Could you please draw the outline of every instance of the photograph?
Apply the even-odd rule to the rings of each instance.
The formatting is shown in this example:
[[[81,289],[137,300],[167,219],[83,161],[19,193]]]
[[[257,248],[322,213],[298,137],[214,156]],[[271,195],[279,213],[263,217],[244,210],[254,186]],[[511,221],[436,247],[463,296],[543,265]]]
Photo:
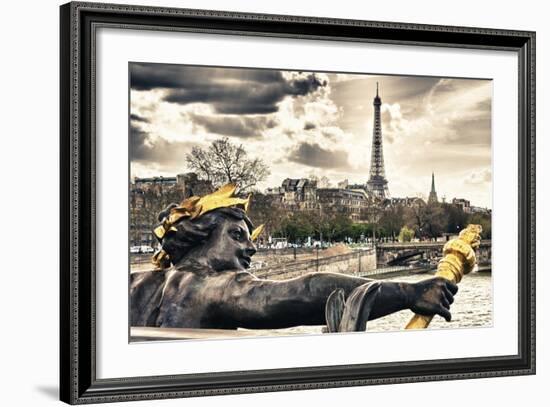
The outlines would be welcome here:
[[[129,342],[221,339],[359,332],[385,332],[409,329],[465,329],[493,327],[493,293],[491,235],[493,196],[492,124],[493,82],[490,78],[460,78],[360,72],[338,72],[155,63],[129,61],[128,174]]]

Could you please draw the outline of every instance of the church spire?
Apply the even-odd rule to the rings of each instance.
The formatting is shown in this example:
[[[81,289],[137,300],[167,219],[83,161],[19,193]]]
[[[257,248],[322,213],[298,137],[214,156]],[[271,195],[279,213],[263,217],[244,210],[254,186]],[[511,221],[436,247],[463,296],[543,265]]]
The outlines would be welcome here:
[[[432,178],[431,189],[428,200],[428,203],[437,203],[438,201],[437,192],[436,194],[435,185],[435,181],[434,172],[432,172]]]

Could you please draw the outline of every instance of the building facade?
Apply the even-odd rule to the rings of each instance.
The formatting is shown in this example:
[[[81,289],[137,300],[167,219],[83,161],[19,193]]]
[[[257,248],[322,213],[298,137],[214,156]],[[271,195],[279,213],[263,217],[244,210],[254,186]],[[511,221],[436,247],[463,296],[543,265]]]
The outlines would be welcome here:
[[[452,204],[458,206],[466,213],[470,213],[470,201],[465,199],[459,198],[453,198],[452,200]]]
[[[425,205],[425,203],[423,199],[418,197],[405,197],[403,198],[393,197],[387,200],[389,206],[393,206],[414,207],[419,207]]]
[[[354,221],[362,221],[365,217],[365,212],[369,204],[369,195],[362,184],[356,189],[351,189],[347,181],[339,182],[337,188],[318,188],[316,181],[305,178],[297,179],[292,179],[288,178],[283,181],[281,187],[272,188],[266,189],[266,195],[272,196],[272,202],[289,211],[317,211],[321,214],[332,213],[330,214],[340,213],[344,214]]]
[[[365,191],[336,188],[317,189],[317,198],[319,205],[321,211],[344,214],[352,220],[356,222],[363,220],[365,216],[365,213],[369,205],[369,201]]]
[[[151,231],[158,222],[158,213],[171,203],[178,203],[187,198],[194,195],[202,196],[213,191],[213,187],[211,181],[200,180],[195,173],[187,173],[185,174],[179,174],[175,177],[158,177],[140,178],[136,177],[130,185],[129,198],[129,214],[130,218],[129,231],[130,246],[142,246],[155,247],[157,243]]]
[[[279,191],[282,191],[282,204],[290,209],[299,210],[314,210],[318,208],[317,197],[317,182],[306,178],[294,179],[287,178],[283,181]]]

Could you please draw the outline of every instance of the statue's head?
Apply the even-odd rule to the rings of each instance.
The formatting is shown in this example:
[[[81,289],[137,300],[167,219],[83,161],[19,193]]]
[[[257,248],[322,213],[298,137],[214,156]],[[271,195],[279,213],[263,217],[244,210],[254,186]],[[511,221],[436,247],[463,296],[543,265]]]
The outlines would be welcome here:
[[[159,214],[160,225],[153,231],[161,243],[162,250],[154,255],[154,261],[161,266],[176,265],[187,259],[192,259],[217,271],[230,270],[242,270],[250,267],[251,258],[257,250],[252,240],[261,232],[261,228],[254,229],[252,223],[246,214],[249,200],[233,197],[234,189],[229,194],[227,190],[222,196],[223,188],[203,198],[190,198],[179,205],[172,204]]]

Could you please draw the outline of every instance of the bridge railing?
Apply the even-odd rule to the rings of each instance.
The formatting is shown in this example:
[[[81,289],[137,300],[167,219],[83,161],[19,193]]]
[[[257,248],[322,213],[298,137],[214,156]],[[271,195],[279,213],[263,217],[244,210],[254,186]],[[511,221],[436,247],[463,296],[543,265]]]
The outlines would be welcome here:
[[[420,242],[396,243],[379,243],[376,245],[377,249],[403,249],[422,248],[439,247],[443,247],[447,241],[438,242],[430,241],[424,241]],[[491,239],[487,239],[480,242],[480,247],[487,247],[491,246]]]

